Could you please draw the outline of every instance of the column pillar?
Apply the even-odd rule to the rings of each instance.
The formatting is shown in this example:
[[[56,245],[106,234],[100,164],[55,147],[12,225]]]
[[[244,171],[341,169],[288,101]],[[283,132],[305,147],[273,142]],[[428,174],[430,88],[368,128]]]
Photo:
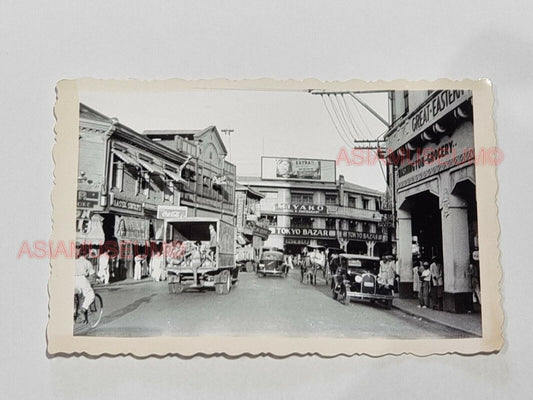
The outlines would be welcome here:
[[[399,298],[413,298],[413,277],[412,254],[412,235],[411,212],[399,209],[398,212],[398,247],[399,273],[400,277],[399,290]]]
[[[370,256],[374,256],[374,249],[376,242],[374,241],[366,241],[367,249],[367,255]]]
[[[468,215],[466,202],[457,196],[453,195],[446,195],[442,202],[441,214],[442,218],[442,225],[444,281],[444,310],[450,312],[459,313],[463,313],[470,309],[472,305],[472,294],[469,285],[467,270],[469,262],[469,244]]]

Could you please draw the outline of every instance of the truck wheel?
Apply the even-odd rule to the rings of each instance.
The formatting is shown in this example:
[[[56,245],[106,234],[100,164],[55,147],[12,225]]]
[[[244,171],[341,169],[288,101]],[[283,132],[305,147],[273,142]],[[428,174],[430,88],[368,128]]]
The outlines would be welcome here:
[[[390,310],[392,307],[393,300],[391,299],[387,300],[386,300],[385,304],[386,308]]]
[[[335,300],[337,300],[338,296],[338,294],[333,288],[332,291],[332,298]]]
[[[219,281],[216,285],[216,290],[217,294],[221,294],[225,295],[229,293],[231,290],[231,276],[229,271],[227,270],[223,270],[219,275]]]

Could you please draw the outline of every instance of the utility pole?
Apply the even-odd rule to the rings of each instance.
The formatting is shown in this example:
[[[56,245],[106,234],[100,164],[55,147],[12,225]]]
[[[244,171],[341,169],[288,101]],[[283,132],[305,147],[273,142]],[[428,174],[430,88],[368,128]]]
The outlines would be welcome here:
[[[229,157],[231,163],[232,150],[231,152],[231,135],[234,131],[234,129],[221,129],[221,133],[222,131],[224,134],[229,136]]]

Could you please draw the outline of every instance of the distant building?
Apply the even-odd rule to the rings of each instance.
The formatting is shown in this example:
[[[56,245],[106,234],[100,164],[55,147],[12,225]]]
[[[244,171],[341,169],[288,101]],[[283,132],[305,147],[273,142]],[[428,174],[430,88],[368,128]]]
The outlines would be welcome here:
[[[324,179],[324,171],[316,172],[320,168],[317,160],[313,160],[305,167],[307,172],[285,165],[287,161],[280,159],[277,163],[279,176],[274,176],[268,171],[270,160],[263,160],[263,177],[238,176],[238,182],[260,193],[265,197],[260,200],[260,221],[272,231],[263,246],[281,248],[287,253],[297,254],[307,245],[314,245],[341,248],[351,253],[375,255],[383,255],[391,252],[386,230],[382,225],[383,216],[380,210],[380,203],[384,193],[347,182],[342,175],[335,181],[334,168],[327,173],[328,178]],[[302,165],[301,159],[291,159],[294,165]],[[322,160],[322,168],[329,166]]]
[[[237,238],[238,246],[250,251],[238,251],[239,261],[244,260],[258,262],[261,254],[264,243],[269,237],[270,231],[261,218],[260,200],[265,196],[249,187],[237,183],[236,190],[236,220]]]

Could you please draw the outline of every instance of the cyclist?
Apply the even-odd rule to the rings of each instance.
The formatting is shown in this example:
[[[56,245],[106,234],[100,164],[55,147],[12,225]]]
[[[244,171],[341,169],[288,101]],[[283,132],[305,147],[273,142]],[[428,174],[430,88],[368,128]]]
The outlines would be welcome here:
[[[84,298],[80,311],[82,322],[87,323],[87,311],[89,307],[94,300],[95,296],[94,291],[87,277],[95,273],[91,262],[87,260],[85,252],[80,251],[75,266],[75,273],[74,290],[76,295],[81,293]]]

